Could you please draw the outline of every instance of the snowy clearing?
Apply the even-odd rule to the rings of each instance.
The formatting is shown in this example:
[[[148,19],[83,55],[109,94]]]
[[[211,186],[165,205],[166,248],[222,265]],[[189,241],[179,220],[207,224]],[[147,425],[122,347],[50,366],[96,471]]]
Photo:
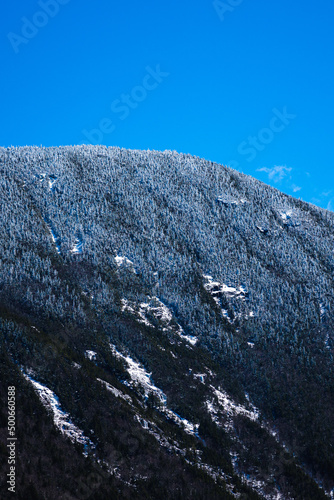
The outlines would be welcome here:
[[[116,265],[119,267],[123,266],[130,267],[132,272],[135,274],[137,274],[136,269],[135,271],[133,262],[126,257],[117,255],[115,258]]]
[[[241,284],[237,288],[214,280],[211,275],[202,275],[205,280],[204,287],[211,295],[213,299],[220,309],[223,317],[225,317],[230,324],[232,324],[238,319],[242,318],[246,320],[255,316],[253,311],[241,313],[237,313],[232,306],[232,304],[229,304],[232,308],[230,312],[222,306],[226,303],[226,299],[240,300],[245,303],[248,295],[247,291]]]
[[[82,431],[71,422],[69,414],[63,411],[62,410],[58,398],[51,390],[34,380],[33,378],[22,371],[24,377],[32,384],[40,399],[44,407],[51,411],[53,415],[53,420],[56,427],[65,435],[69,437],[71,441],[80,443],[86,446],[89,445],[92,449],[96,446],[91,442],[89,438],[85,437]]]
[[[247,399],[251,409],[247,409],[243,406],[236,403],[230,398],[226,392],[221,389],[216,389],[214,386],[210,385],[210,389],[211,388],[215,397],[215,398],[210,401],[205,402],[207,409],[213,421],[218,425],[220,425],[219,415],[220,414],[226,418],[225,427],[226,430],[231,430],[233,427],[233,417],[236,415],[243,415],[253,421],[258,421],[259,417],[259,412],[257,408],[249,401],[249,398],[246,394],[246,399]],[[214,400],[218,401],[218,405]]]
[[[129,355],[125,356],[118,351],[114,345],[110,344],[113,354],[119,359],[121,359],[127,363],[127,370],[131,378],[131,383],[124,382],[131,387],[140,386],[144,391],[145,399],[147,399],[151,393],[160,401],[160,411],[182,428],[189,434],[195,435],[198,430],[199,424],[193,424],[186,419],[171,410],[167,406],[167,398],[163,391],[156,386],[154,384],[151,379],[151,374],[146,371],[141,365],[133,360]]]
[[[80,237],[76,238],[75,242],[71,250],[70,251],[71,254],[81,254],[83,250],[83,241]]]
[[[247,291],[241,285],[237,288],[228,286],[228,285],[213,280],[213,277],[209,275],[203,275],[204,279],[208,281],[204,285],[205,289],[211,293],[214,299],[223,293],[228,297],[232,298],[239,298],[245,300],[247,295]],[[218,304],[218,297],[216,301]]]
[[[51,222],[47,219],[45,217],[44,221],[46,224],[50,234],[53,242],[56,248],[57,253],[60,254],[61,252],[60,243],[60,239],[59,237],[53,228]]]
[[[122,299],[122,311],[125,311],[137,316],[137,321],[142,323],[152,328],[156,327],[149,321],[148,316],[152,316],[156,320],[163,324],[163,331],[173,333],[179,336],[183,341],[187,342],[193,346],[198,342],[198,338],[190,335],[186,335],[183,329],[173,318],[173,314],[163,302],[155,296],[151,297],[147,296],[149,302],[143,302],[138,305],[134,302],[131,302],[126,299]]]

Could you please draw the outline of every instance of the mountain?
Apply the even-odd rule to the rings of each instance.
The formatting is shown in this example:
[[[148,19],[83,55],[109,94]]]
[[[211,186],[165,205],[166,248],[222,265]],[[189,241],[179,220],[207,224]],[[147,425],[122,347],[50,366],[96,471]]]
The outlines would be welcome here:
[[[13,480],[16,498],[24,500],[93,499],[325,499],[334,497],[334,381],[333,377],[334,319],[334,214],[286,195],[244,174],[202,159],[174,152],[136,151],[95,146],[49,148],[31,147],[0,149],[0,258],[1,410],[0,414],[1,498],[13,498],[9,480]],[[8,446],[8,406],[15,418],[11,453]],[[10,477],[10,457],[14,464]]]

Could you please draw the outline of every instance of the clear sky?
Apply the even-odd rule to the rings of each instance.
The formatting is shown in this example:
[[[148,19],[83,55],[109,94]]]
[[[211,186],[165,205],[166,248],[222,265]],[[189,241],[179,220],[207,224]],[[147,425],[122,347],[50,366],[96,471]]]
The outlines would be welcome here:
[[[227,164],[306,201],[334,210],[334,105],[333,101],[334,57],[334,0],[195,0],[144,1],[80,0],[16,0],[4,3],[0,20],[1,46],[1,110],[0,145],[59,145],[97,143],[135,149],[171,149]]]

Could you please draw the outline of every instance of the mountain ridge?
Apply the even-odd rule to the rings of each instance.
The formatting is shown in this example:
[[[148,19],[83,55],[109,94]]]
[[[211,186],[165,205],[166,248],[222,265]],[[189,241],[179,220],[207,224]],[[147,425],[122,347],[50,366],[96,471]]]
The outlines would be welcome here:
[[[0,148],[2,235],[0,249],[0,320],[5,367],[35,400],[59,401],[59,408],[94,446],[83,459],[101,478],[96,488],[85,484],[87,498],[107,498],[110,492],[122,498],[158,498],[162,491],[167,498],[233,498],[327,498],[334,485],[333,431],[329,422],[333,407],[333,272],[334,213],[292,198],[250,177],[218,164],[175,152],[141,151],[99,146],[70,146],[58,148]],[[41,498],[57,498],[51,488],[60,487],[65,498],[81,498],[77,483],[70,486],[54,479],[51,487],[42,486],[42,475],[30,472],[32,488],[39,488]],[[56,434],[58,457],[69,444],[64,428]],[[173,485],[162,475],[159,460],[175,472]],[[21,420],[33,428],[34,419],[24,413]],[[42,452],[58,471],[50,449]],[[50,406],[42,420],[56,415]],[[37,435],[31,430],[28,438],[37,443]],[[85,474],[75,471],[80,483]],[[29,487],[24,479],[20,491]],[[116,404],[116,417],[109,413]],[[52,424],[46,432],[55,433]]]

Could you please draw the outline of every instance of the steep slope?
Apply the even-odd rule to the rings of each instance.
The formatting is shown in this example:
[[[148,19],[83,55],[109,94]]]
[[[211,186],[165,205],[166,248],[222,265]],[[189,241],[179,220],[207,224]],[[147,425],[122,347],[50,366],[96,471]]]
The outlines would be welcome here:
[[[114,148],[84,146],[57,148],[12,148],[0,150],[1,237],[0,242],[0,313],[3,401],[9,384],[17,388],[17,432],[20,437],[17,455],[17,498],[137,498],[222,498],[315,499],[328,497],[334,486],[333,413],[333,326],[334,214],[294,199],[247,176],[217,164],[173,152],[130,151]],[[1,442],[6,443],[6,405],[1,416]],[[4,479],[8,452],[4,445],[0,450],[4,458]]]

